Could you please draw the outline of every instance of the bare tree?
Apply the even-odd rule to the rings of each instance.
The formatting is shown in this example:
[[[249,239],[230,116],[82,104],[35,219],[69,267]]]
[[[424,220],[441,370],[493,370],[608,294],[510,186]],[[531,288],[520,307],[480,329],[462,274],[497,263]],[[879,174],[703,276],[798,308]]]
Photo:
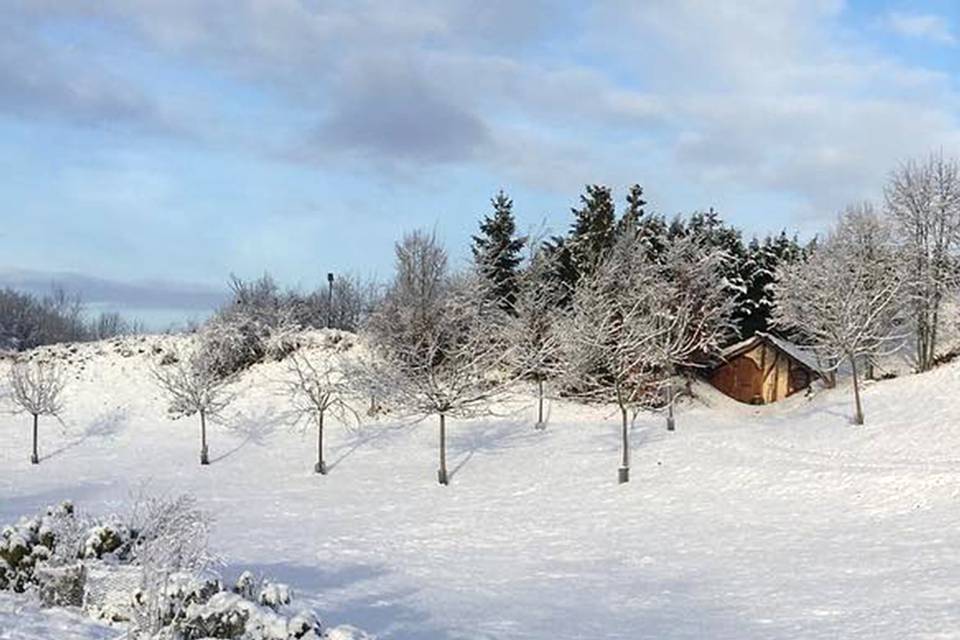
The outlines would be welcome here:
[[[565,329],[565,384],[572,394],[586,401],[618,404],[621,416],[621,463],[618,474],[619,483],[628,482],[630,465],[629,414],[654,403],[660,392],[655,357],[657,344],[667,329],[656,322],[657,307],[664,296],[664,284],[658,277],[658,267],[648,256],[644,247],[636,237],[623,237],[591,275],[581,280],[574,294],[572,313]]]
[[[218,558],[209,551],[208,540],[213,518],[198,508],[196,499],[188,495],[181,495],[174,498],[159,497],[140,494],[135,496],[130,515],[130,528],[137,533],[132,550],[133,561],[141,568],[140,589],[133,597],[133,622],[137,631],[155,633],[168,624],[171,618],[181,613],[180,608],[190,604],[176,597],[173,581],[175,575],[182,572],[199,573],[216,563]]]
[[[902,346],[903,336],[898,329],[901,310],[900,300],[905,277],[889,226],[875,214],[869,203],[846,209],[833,231],[806,261],[782,266],[773,285],[776,302],[773,313],[774,325],[796,332],[799,338],[817,349],[821,359],[835,369],[845,360],[851,367],[855,404],[854,422],[862,425],[864,420],[859,385],[858,359],[883,357]]]
[[[482,279],[473,273],[454,278],[448,275],[446,254],[431,234],[416,232],[406,236],[397,247],[397,271],[395,279],[382,304],[368,323],[367,334],[376,356],[366,368],[365,378],[370,391],[412,415],[437,415],[439,422],[439,459],[438,480],[442,486],[450,482],[446,461],[446,421],[448,417],[467,418],[490,413],[490,404],[521,374],[512,367],[516,359],[500,331],[504,324],[504,312],[492,301]]]
[[[38,447],[38,421],[40,416],[58,416],[63,408],[62,393],[65,386],[65,378],[62,370],[56,363],[45,363],[39,362],[19,362],[14,364],[9,371],[10,398],[20,412],[28,413],[33,417],[31,463],[39,464]]]
[[[206,434],[207,418],[216,420],[222,412],[236,397],[228,388],[236,379],[235,375],[220,376],[211,365],[205,350],[198,350],[188,358],[179,360],[173,364],[158,367],[153,370],[154,380],[170,399],[169,412],[174,419],[199,413],[201,430],[201,442],[200,461],[201,465],[209,465],[209,458]]]
[[[351,389],[345,377],[343,366],[337,366],[336,362],[329,359],[322,363],[316,363],[302,353],[295,353],[287,358],[288,378],[285,382],[285,392],[292,406],[298,422],[316,423],[317,431],[317,461],[314,468],[316,473],[327,474],[327,469],[324,457],[324,424],[326,414],[331,413],[343,423],[352,418],[359,422],[359,416],[346,401]]]
[[[887,212],[893,221],[898,240],[905,252],[905,262],[909,266],[907,287],[916,335],[916,366],[919,371],[929,370],[934,363],[941,319],[941,307],[949,292],[957,286],[957,251],[960,246],[960,166],[956,160],[935,153],[924,160],[906,162],[892,174],[885,191]]]
[[[544,405],[544,384],[561,373],[561,356],[563,343],[560,329],[563,313],[559,304],[564,294],[565,285],[552,276],[554,268],[553,257],[541,248],[538,243],[531,243],[530,255],[526,266],[517,281],[516,299],[512,307],[513,312],[508,319],[507,338],[519,360],[515,367],[527,372],[529,377],[537,386],[538,410],[536,428],[545,428]]]
[[[653,322],[657,329],[652,358],[653,370],[660,378],[658,382],[667,392],[667,430],[675,430],[674,406],[675,402],[674,379],[679,369],[699,366],[705,356],[716,352],[738,333],[735,319],[736,301],[727,288],[724,276],[725,263],[732,258],[721,249],[701,245],[694,236],[680,236],[666,241],[656,269],[658,301],[653,310]]]

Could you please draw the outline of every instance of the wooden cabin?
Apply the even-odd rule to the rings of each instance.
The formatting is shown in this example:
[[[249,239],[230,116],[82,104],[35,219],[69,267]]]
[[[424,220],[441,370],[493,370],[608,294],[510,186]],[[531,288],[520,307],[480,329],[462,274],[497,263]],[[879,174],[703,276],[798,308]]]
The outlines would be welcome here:
[[[765,333],[757,333],[752,337],[724,349],[719,360],[709,372],[708,379],[712,385],[727,395],[741,402],[753,404],[765,404],[777,401],[809,387],[813,380],[822,376],[816,361],[812,355],[800,347],[781,338]]]

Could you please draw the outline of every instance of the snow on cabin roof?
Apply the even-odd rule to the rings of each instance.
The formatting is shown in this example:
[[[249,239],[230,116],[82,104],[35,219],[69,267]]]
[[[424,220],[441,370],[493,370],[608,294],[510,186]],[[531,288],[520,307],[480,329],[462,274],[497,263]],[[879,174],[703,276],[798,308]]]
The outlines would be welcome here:
[[[757,332],[755,335],[725,348],[721,351],[720,356],[721,361],[727,361],[754,347],[762,341],[768,341],[779,349],[798,362],[817,373],[822,373],[819,363],[815,355],[808,349],[777,336],[763,332]]]
[[[779,348],[791,357],[812,370],[818,373],[822,373],[819,361],[814,353],[809,349],[768,333],[761,333],[762,336],[768,339]]]
[[[759,343],[760,339],[758,336],[762,334],[755,334],[755,335],[722,349],[719,355],[720,359],[723,361],[729,360],[730,358],[735,357],[745,350],[746,350]]]

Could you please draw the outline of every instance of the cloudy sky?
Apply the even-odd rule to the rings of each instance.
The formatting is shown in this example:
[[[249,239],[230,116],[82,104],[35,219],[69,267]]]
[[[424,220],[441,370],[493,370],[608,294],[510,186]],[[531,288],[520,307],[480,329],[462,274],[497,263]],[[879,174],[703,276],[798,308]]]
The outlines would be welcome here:
[[[960,147],[960,10],[955,2],[803,0],[553,2],[494,0],[380,2],[313,0],[6,0],[0,25],[0,282],[30,288],[59,280],[81,289],[94,304],[125,308],[156,321],[199,313],[215,301],[229,272],[250,278],[267,269],[287,285],[314,286],[328,270],[387,275],[392,261],[392,242],[406,229],[431,226],[460,257],[492,192],[502,187],[514,197],[521,226],[563,229],[584,182],[606,182],[621,196],[629,182],[644,184],[653,210],[671,215],[712,206],[751,234],[786,229],[808,235],[823,227],[846,201],[879,196],[885,176],[901,159],[941,149],[951,154]]]

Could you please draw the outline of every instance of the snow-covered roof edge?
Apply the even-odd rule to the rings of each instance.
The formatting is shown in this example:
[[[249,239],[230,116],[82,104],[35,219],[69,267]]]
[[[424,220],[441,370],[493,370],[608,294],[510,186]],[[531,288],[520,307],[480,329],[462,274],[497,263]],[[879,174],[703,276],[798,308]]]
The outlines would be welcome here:
[[[805,366],[821,375],[823,374],[819,361],[815,354],[811,350],[769,333],[759,332],[757,335],[769,340],[788,355]]]
[[[752,336],[725,348],[720,353],[720,362],[726,362],[757,345],[762,341],[766,340],[795,360],[818,374],[823,376],[823,372],[815,354],[808,349],[772,334],[764,332],[757,332]]]

